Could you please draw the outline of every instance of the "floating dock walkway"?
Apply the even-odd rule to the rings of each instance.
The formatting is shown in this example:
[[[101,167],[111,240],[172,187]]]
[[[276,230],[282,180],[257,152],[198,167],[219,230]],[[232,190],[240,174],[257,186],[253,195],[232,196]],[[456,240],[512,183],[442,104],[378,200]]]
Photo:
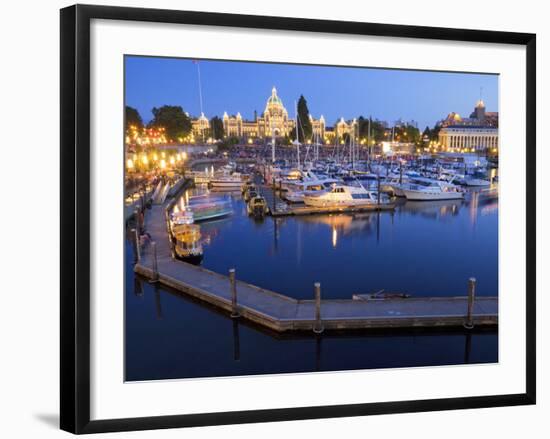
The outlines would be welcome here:
[[[152,242],[138,252],[139,258],[135,266],[135,272],[150,280],[172,288],[215,306],[231,314],[279,332],[292,331],[314,331],[376,328],[467,327],[479,326],[494,327],[498,324],[498,297],[474,297],[475,283],[470,282],[470,295],[465,297],[388,299],[380,300],[359,300],[351,298],[347,300],[321,300],[320,284],[316,284],[312,292],[313,300],[299,300],[237,280],[234,271],[227,276],[174,259],[167,227],[166,207],[172,203],[154,205],[146,214],[144,221],[145,228],[151,236]]]

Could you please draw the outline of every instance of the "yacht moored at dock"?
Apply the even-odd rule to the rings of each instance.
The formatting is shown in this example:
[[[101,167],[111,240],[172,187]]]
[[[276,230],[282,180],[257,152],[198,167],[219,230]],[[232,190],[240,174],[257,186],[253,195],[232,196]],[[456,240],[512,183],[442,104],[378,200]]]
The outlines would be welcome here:
[[[321,191],[307,192],[303,197],[304,202],[307,206],[318,207],[345,206],[357,206],[378,204],[379,196],[376,191],[369,191],[361,186],[333,185],[330,189]],[[388,198],[380,194],[380,204],[389,204]]]
[[[224,189],[233,190],[240,190],[244,182],[240,173],[234,173],[230,175],[223,175],[214,177],[210,179],[209,183],[212,188]]]
[[[401,186],[402,191],[407,200],[420,201],[447,200],[464,199],[464,192],[457,186],[451,183],[437,180],[416,178],[411,184]]]

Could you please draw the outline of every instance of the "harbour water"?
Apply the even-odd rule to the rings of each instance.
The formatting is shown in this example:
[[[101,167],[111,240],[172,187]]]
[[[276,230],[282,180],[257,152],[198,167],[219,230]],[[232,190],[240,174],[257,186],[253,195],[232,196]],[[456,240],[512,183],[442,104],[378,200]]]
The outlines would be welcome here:
[[[313,282],[320,282],[323,299],[351,298],[353,294],[383,290],[421,296],[466,296],[468,277],[477,278],[477,296],[498,296],[498,200],[485,200],[474,191],[463,201],[417,202],[398,202],[395,212],[323,215],[276,218],[267,217],[259,222],[249,217],[240,194],[231,195],[234,214],[226,218],[200,224],[204,240],[204,267],[224,274],[235,267],[238,279],[299,299],[313,298]],[[173,291],[141,281],[132,271],[132,247],[129,239],[126,246],[126,380],[143,380],[304,372],[377,368],[447,365],[498,362],[498,335],[496,331],[370,331],[348,333],[279,335],[229,317],[212,308]]]

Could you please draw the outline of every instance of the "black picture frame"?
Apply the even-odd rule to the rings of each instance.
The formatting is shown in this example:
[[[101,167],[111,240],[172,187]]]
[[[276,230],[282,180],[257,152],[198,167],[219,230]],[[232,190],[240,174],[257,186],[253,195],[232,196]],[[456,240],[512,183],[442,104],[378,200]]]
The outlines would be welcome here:
[[[61,174],[61,267],[60,278],[61,282],[60,417],[60,428],[76,434],[120,431],[311,419],[329,417],[338,417],[536,404],[536,317],[535,313],[536,299],[536,183],[535,171],[536,147],[536,34],[412,26],[244,15],[119,7],[76,5],[61,10],[60,31],[61,110],[60,114],[61,148],[60,164]],[[526,140],[527,154],[526,233],[526,323],[526,393],[503,395],[292,408],[216,413],[188,414],[120,419],[90,420],[90,54],[90,23],[92,19],[118,20],[299,31],[472,42],[512,44],[526,46]]]

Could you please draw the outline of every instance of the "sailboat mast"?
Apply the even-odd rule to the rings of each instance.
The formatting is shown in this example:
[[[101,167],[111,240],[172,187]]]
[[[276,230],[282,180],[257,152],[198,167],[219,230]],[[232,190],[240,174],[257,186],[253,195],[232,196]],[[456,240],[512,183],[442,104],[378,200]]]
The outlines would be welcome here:
[[[301,166],[300,163],[300,148],[298,130],[299,129],[298,122],[298,110],[297,101],[295,101],[295,117],[296,133],[296,137],[297,157],[297,165],[299,170]]]
[[[371,116],[369,116],[368,123],[367,140],[367,144],[368,164],[370,170],[371,149],[371,139],[370,141],[371,133]]]
[[[275,137],[272,120],[270,118],[270,123],[272,139],[272,163],[275,163]]]
[[[201,117],[204,116],[203,107],[202,89],[201,78],[200,67],[198,59],[195,63],[197,67],[198,82],[199,94],[199,99],[200,107]],[[204,134],[204,130],[202,127],[202,121],[201,123],[201,131],[203,144],[205,143]]]
[[[353,134],[352,153],[352,161],[351,166],[354,171],[355,169],[355,133],[356,127],[355,120],[354,118],[352,124],[353,128]]]

